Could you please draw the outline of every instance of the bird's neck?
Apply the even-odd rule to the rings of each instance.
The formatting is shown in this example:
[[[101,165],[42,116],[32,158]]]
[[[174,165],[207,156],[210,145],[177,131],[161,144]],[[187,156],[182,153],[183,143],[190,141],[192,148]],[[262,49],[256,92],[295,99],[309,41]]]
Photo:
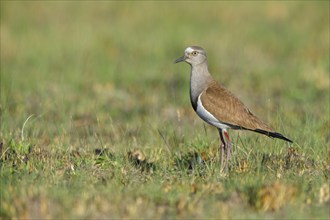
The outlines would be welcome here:
[[[206,89],[208,85],[212,82],[213,79],[208,70],[208,66],[207,61],[203,62],[203,63],[195,65],[191,65],[190,84],[190,97],[193,108],[196,109],[197,105],[198,97],[202,91]]]

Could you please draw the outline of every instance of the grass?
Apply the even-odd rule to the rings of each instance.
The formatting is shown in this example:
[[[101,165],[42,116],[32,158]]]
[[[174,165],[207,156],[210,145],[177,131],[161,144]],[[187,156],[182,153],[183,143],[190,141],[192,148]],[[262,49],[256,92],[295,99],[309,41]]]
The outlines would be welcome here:
[[[67,2],[1,1],[1,95],[0,116],[1,122],[0,141],[1,197],[0,218],[43,218],[216,218],[249,219],[262,218],[329,219],[329,164],[330,160],[329,103],[329,2],[172,2]],[[202,45],[208,53],[210,69],[214,77],[245,102],[251,110],[294,142],[290,147],[285,142],[246,132],[230,132],[234,144],[229,173],[221,173],[219,164],[217,131],[202,122],[194,113],[189,102],[189,67],[184,64],[172,65],[174,59],[182,55],[184,48],[190,45]]]

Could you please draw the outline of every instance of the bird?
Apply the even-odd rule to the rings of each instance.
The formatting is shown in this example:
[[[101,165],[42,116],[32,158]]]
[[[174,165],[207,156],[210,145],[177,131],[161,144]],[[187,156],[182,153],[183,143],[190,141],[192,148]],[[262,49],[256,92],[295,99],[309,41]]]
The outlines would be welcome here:
[[[256,132],[272,138],[277,138],[293,144],[292,140],[277,132],[261,120],[246,107],[237,97],[223,86],[213,79],[208,69],[208,64],[206,52],[201,46],[190,46],[185,49],[183,56],[175,60],[174,63],[186,62],[191,66],[190,77],[190,99],[192,107],[199,117],[207,123],[217,128],[220,139],[220,163],[222,169],[228,170],[228,163],[231,151],[231,141],[227,130],[246,130]]]

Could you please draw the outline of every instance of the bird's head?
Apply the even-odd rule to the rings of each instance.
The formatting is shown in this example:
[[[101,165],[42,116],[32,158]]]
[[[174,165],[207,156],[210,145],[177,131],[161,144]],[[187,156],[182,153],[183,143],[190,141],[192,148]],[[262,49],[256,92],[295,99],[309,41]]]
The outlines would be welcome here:
[[[184,61],[192,65],[197,65],[202,63],[206,61],[207,57],[205,52],[204,49],[198,46],[190,46],[185,49],[183,56],[175,60],[174,63],[176,63]]]

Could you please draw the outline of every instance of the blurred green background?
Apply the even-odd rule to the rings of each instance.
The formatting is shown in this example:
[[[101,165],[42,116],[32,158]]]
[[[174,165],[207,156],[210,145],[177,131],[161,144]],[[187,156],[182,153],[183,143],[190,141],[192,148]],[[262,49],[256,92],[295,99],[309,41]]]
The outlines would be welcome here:
[[[124,217],[173,217],[179,213],[172,210],[178,207],[181,200],[173,195],[159,195],[160,198],[148,197],[148,192],[163,184],[164,178],[163,173],[172,168],[169,162],[177,152],[186,152],[192,148],[218,149],[218,138],[214,128],[204,125],[191,108],[189,98],[189,65],[172,63],[189,45],[201,45],[207,52],[210,71],[215,79],[223,84],[243,101],[254,112],[278,131],[296,142],[294,146],[306,157],[325,164],[329,164],[329,112],[329,1],[294,1],[290,2],[228,1],[181,2],[163,1],[122,2],[92,1],[1,1],[1,101],[0,108],[2,153],[1,158],[1,198],[2,202],[1,213],[4,217]],[[99,175],[109,179],[109,167],[99,170],[95,167],[93,149],[108,148],[116,155],[125,155],[130,149],[140,149],[161,166],[155,174],[144,174],[153,182],[141,189],[129,184],[131,191],[142,190],[149,199],[145,206],[152,204],[157,208],[160,201],[169,201],[164,213],[152,212],[144,213],[139,208],[133,212],[120,207],[136,202],[134,194],[117,194],[113,192],[128,189],[120,185],[113,186],[111,193],[102,188],[104,194],[116,197],[114,208],[92,208],[91,214],[85,210],[99,195],[102,204],[108,204],[99,191],[89,191],[89,187],[98,187]],[[244,158],[244,151],[280,153],[285,154],[287,147],[283,142],[245,133],[231,132],[232,140],[237,140],[236,155]],[[325,165],[315,185],[316,189],[305,196],[298,205],[301,213],[307,201],[317,200],[320,187],[328,178],[329,168]],[[210,206],[201,210],[183,209],[180,217],[217,217],[218,206]],[[85,164],[80,170],[79,179],[72,182],[58,172],[67,170],[72,164],[76,167]],[[137,178],[126,160],[117,158],[115,169],[120,173],[123,166],[128,170],[128,179]],[[66,187],[71,190],[79,188],[84,190],[87,196],[68,199]],[[257,217],[248,207],[247,214],[232,214],[220,205],[225,217]],[[37,207],[44,205],[45,212],[36,210],[27,204],[38,199]],[[19,157],[27,154],[28,147],[33,149],[28,163]],[[212,174],[205,182],[223,182]],[[71,152],[79,152],[82,158],[72,159]],[[234,177],[222,181],[236,184]],[[191,185],[193,181],[188,175],[185,180]],[[172,173],[168,179],[175,179],[178,174]],[[114,181],[122,181],[114,173]],[[296,182],[296,178],[288,177],[288,181]],[[48,211],[53,204],[57,209]],[[31,177],[31,173],[44,178]],[[277,172],[271,172],[275,180]],[[138,179],[137,184],[147,181]],[[272,217],[282,215],[274,212]],[[67,207],[77,204],[72,210]]]

